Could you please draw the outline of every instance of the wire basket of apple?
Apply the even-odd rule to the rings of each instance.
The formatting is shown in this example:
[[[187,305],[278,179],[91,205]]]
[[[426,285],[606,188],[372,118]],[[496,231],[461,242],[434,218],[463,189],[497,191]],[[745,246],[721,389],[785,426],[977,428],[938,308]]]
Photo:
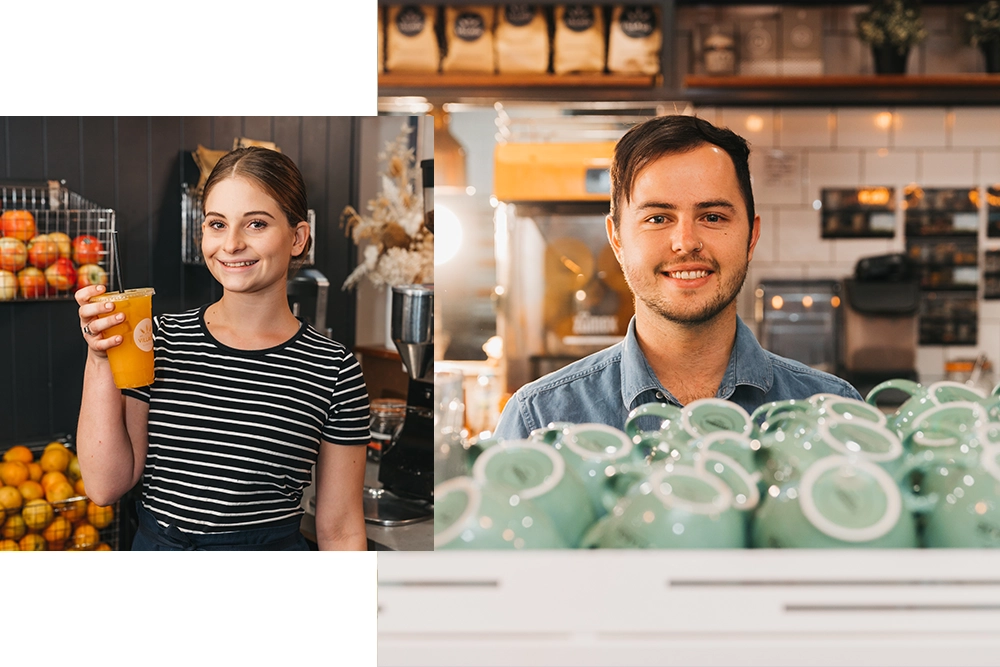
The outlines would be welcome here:
[[[0,462],[0,551],[80,550],[119,550],[119,521],[118,502],[110,506],[99,506],[86,496],[78,459],[68,437],[55,440],[15,445],[6,449]]]
[[[113,279],[112,240],[115,228],[115,211],[100,207],[59,185],[63,196],[54,196],[52,181],[44,184],[14,186],[0,183],[0,301],[70,300],[75,289],[94,284],[110,285]]]

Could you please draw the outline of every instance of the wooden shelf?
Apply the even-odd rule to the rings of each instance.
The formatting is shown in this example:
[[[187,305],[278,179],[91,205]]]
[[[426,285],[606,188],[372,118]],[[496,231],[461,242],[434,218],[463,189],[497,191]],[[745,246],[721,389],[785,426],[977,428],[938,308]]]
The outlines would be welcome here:
[[[694,75],[684,77],[681,98],[704,103],[728,103],[737,102],[771,104],[781,103],[802,104],[944,104],[954,105],[993,104],[1000,102],[1000,75],[981,73],[963,73],[939,75],[838,75],[816,76],[738,76],[718,77]]]
[[[659,76],[616,74],[524,74],[446,73],[400,73],[379,73],[378,78],[378,88],[410,88],[422,91],[439,88],[481,88],[486,89],[507,88],[511,89],[534,88],[652,88],[659,84]]]

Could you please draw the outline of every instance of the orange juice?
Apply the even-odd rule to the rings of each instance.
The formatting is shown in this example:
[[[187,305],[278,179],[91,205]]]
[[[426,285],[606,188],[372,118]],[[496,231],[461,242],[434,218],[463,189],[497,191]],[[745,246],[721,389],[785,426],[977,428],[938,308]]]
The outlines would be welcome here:
[[[106,330],[103,334],[104,338],[121,335],[123,339],[123,344],[110,348],[107,352],[115,383],[118,388],[132,388],[146,386],[152,384],[154,377],[153,350],[153,333],[151,315],[151,298],[154,293],[153,288],[143,288],[107,293],[92,298],[91,302],[112,301],[115,306],[114,313],[124,313],[125,321]]]

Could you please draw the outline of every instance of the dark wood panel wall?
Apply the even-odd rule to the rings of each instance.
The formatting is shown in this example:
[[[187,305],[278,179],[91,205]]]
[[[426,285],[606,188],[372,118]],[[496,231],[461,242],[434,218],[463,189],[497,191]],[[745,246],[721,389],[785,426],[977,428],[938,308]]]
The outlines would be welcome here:
[[[353,348],[355,331],[354,293],[338,289],[355,263],[354,247],[339,227],[340,212],[348,204],[357,205],[357,120],[345,117],[84,117],[11,117],[0,119],[0,180],[65,180],[67,187],[99,205],[115,209],[122,254],[122,271],[126,286],[154,286],[154,313],[176,312],[219,299],[222,290],[204,267],[183,264],[181,259],[180,184],[199,179],[192,161],[184,155],[201,145],[218,150],[230,149],[236,136],[274,142],[297,163],[305,178],[310,207],[317,212],[316,267],[330,280],[327,323],[336,339]],[[75,302],[0,303],[0,447],[75,431],[80,402],[86,347],[80,335]]]

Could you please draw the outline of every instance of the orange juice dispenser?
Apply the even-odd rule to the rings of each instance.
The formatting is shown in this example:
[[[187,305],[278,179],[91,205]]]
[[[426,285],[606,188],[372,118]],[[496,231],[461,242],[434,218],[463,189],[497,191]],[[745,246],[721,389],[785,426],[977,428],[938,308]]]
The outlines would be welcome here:
[[[587,143],[500,143],[494,149],[495,234],[498,306],[497,332],[503,339],[508,392],[623,338],[633,311],[632,298],[606,236],[605,220],[609,210],[609,170],[615,142],[596,141]]]

